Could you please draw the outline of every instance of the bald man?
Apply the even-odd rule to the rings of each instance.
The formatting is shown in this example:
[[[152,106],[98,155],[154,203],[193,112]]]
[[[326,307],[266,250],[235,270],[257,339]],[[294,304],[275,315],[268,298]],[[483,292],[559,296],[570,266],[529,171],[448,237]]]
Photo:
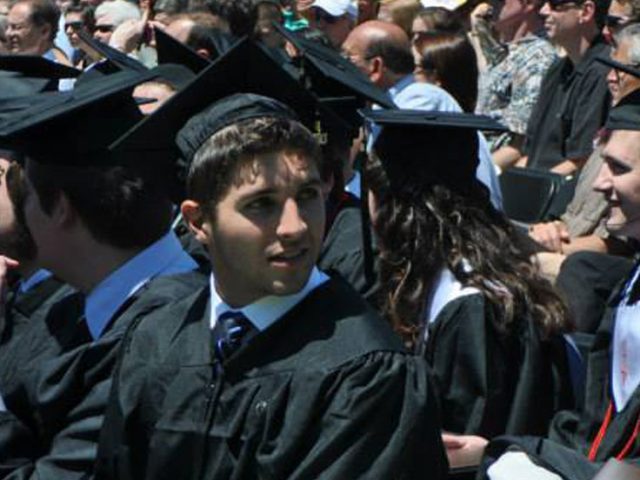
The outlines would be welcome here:
[[[410,39],[404,30],[396,24],[374,20],[363,23],[353,29],[343,44],[342,49],[343,55],[364,72],[375,85],[387,91],[394,102],[401,109],[433,110],[449,112],[462,112],[461,108],[454,98],[440,87],[427,83],[416,82],[413,76],[414,63]],[[497,208],[501,208],[502,200],[497,177],[492,165],[490,152],[483,136],[479,133],[479,166],[477,171],[478,179],[489,188],[493,205]]]

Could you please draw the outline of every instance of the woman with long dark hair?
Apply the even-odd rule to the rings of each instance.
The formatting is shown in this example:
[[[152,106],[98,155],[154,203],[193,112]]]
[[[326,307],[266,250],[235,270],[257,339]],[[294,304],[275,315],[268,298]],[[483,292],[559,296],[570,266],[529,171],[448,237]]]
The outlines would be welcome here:
[[[413,41],[413,49],[415,64],[415,69],[414,73],[416,80],[434,84],[442,88],[454,97],[461,107],[463,111],[471,113],[475,110],[478,92],[478,72],[476,52],[465,34],[460,32],[427,32],[416,36]]]
[[[423,355],[432,366],[443,415],[443,427],[446,431],[479,435],[489,438],[499,434],[529,434],[544,433],[555,410],[572,405],[564,339],[561,334],[568,329],[567,310],[550,285],[538,276],[537,267],[530,262],[530,254],[518,241],[515,230],[505,217],[491,206],[487,189],[475,177],[478,138],[475,129],[439,126],[441,122],[456,124],[476,121],[476,117],[462,114],[432,114],[400,112],[369,112],[369,119],[383,126],[365,169],[371,215],[380,251],[380,282],[382,286],[383,312],[409,347]]]

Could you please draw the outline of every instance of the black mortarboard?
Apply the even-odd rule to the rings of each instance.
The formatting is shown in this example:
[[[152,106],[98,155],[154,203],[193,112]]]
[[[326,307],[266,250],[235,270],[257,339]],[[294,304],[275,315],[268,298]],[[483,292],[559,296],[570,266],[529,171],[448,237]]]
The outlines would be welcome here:
[[[99,54],[120,70],[129,70],[140,71],[140,72],[148,70],[146,66],[137,60],[118,50],[94,38],[88,33],[82,30],[78,30],[77,34],[83,43],[85,43],[87,47]],[[103,73],[111,73],[111,71],[107,71]]]
[[[23,109],[16,109],[5,116],[0,116],[0,147],[13,149],[28,155],[36,161],[61,165],[110,165],[118,162],[110,146],[119,137],[141,120],[142,115],[131,95],[133,89],[136,85],[150,80],[154,75],[148,73],[126,71],[107,76],[76,88],[72,91],[53,94],[42,94]]]
[[[170,63],[183,65],[195,73],[198,73],[211,64],[211,61],[203,57],[186,45],[182,43],[170,35],[159,29],[155,29],[156,48],[158,57],[158,64]]]
[[[265,52],[264,47],[244,38],[196,77],[192,82],[166,102],[163,106],[142,122],[119,142],[121,148],[131,151],[148,152],[154,150],[159,154],[169,154],[172,150],[174,157],[179,155],[175,148],[175,133],[193,116],[215,101],[236,93],[253,93],[274,98],[294,108],[303,123],[313,129],[316,113],[316,103],[314,97],[309,94]],[[192,159],[186,158],[187,164]]]
[[[271,98],[253,94],[240,93],[226,97],[214,103],[190,119],[178,133],[176,143],[184,156],[192,159],[195,153],[205,141],[217,132],[230,125],[246,120],[263,117],[272,117],[295,120],[299,119],[291,108]]]
[[[150,70],[153,73],[158,77],[158,81],[162,81],[169,84],[176,90],[180,90],[190,83],[196,76],[194,72],[185,66],[177,64],[166,63],[166,64],[159,65]]]
[[[599,62],[604,64],[612,68],[629,74],[635,77],[640,78],[640,70],[636,67],[621,63],[612,59],[606,55],[599,55],[594,59]]]
[[[281,25],[274,23],[274,27],[297,49],[300,55],[296,60],[302,70],[302,78],[310,83],[309,87],[315,92],[318,97],[356,97],[362,100],[367,100],[389,109],[397,108],[387,93],[373,84],[366,75],[347,59],[343,58],[340,53],[317,42],[306,39],[296,33],[288,31]]]
[[[476,182],[476,171],[478,164],[478,130],[508,131],[505,127],[489,117],[479,116],[463,113],[434,112],[411,110],[366,110],[361,113],[369,121],[382,128],[373,145],[374,152],[380,158],[393,188],[412,190],[426,184],[443,183],[459,191],[465,191]]]
[[[0,55],[0,70],[7,71],[18,72],[27,77],[34,78],[44,78],[52,80],[66,78],[74,78],[80,75],[82,71],[69,66],[54,62],[41,56],[27,55]]]
[[[640,90],[635,90],[621,99],[615,106],[610,109],[608,117],[604,127],[608,130],[640,130]]]

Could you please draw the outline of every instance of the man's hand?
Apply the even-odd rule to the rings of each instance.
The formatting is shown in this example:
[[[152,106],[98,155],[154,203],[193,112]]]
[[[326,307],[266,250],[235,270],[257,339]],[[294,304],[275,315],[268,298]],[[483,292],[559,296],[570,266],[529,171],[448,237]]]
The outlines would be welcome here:
[[[552,252],[563,253],[563,245],[570,242],[570,237],[566,225],[560,221],[555,221],[551,222],[543,223],[532,225],[529,229],[529,236],[548,250]]]
[[[479,465],[489,440],[479,436],[469,435],[460,435],[443,432],[442,437],[449,463],[450,468],[459,468]]]

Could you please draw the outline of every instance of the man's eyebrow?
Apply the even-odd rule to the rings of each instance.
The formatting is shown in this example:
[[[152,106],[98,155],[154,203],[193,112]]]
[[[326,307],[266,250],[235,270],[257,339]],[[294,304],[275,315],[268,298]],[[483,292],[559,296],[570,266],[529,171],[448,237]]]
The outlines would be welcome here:
[[[604,154],[603,159],[608,163],[620,168],[627,169],[628,171],[632,167],[620,159],[615,157],[608,154]]]

